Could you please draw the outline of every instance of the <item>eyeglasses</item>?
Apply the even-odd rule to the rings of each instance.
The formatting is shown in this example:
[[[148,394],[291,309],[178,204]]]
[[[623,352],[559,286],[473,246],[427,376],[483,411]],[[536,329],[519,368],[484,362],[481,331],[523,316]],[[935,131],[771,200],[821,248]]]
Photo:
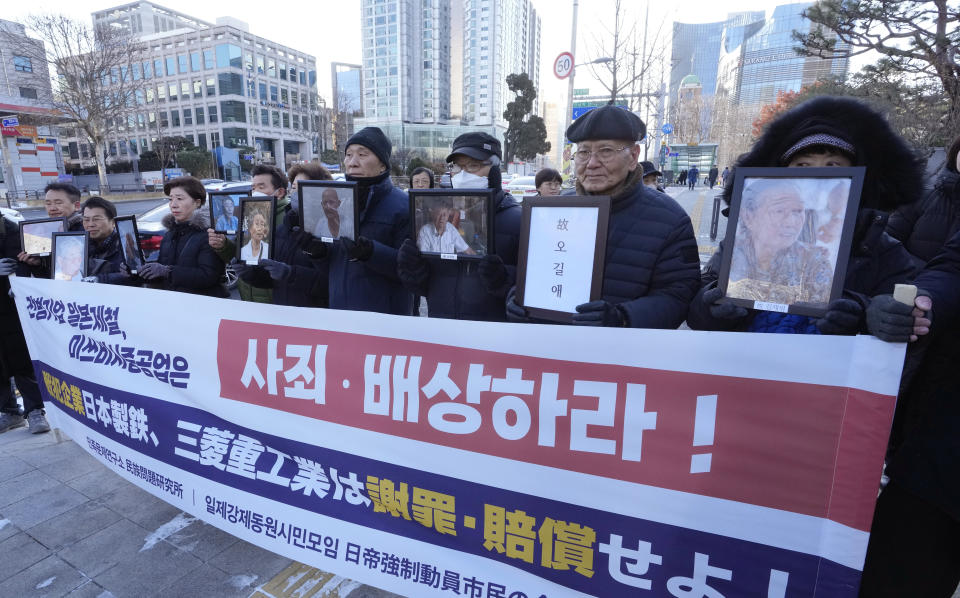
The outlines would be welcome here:
[[[622,146],[624,147],[616,148],[606,147],[591,151],[583,149],[577,150],[574,154],[576,162],[584,163],[588,162],[593,155],[601,162],[608,162],[625,149],[628,149],[632,146]]]
[[[463,165],[452,163],[448,164],[448,168],[452,174],[456,174],[464,170],[471,174],[475,174],[487,166],[491,165],[491,162],[487,161],[488,162],[470,162]]]

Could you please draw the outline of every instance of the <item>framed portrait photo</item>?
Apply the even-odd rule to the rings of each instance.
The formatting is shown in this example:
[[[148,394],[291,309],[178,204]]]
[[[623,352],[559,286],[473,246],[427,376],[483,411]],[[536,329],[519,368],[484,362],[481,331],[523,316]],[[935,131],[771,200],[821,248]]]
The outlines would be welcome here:
[[[88,237],[87,232],[57,232],[52,235],[52,257],[51,280],[79,281],[87,275]]]
[[[488,189],[409,189],[412,231],[411,235],[424,257],[454,260],[463,259],[478,259],[494,251],[494,233],[492,191]]]
[[[524,199],[523,206],[515,302],[526,308],[530,315],[541,319],[570,323],[578,305],[600,299],[602,294],[602,286],[610,211],[610,198],[605,196],[564,196],[544,198],[536,197]]]
[[[233,241],[235,241],[240,222],[239,214],[241,200],[250,197],[250,192],[232,192],[210,191],[208,195],[208,201],[211,225],[216,232],[224,234]]]
[[[738,168],[735,172],[733,194],[718,284],[725,294],[723,301],[754,309],[821,317],[830,301],[841,297],[865,172],[863,167],[829,168]]]
[[[118,217],[114,220],[119,238],[121,253],[123,260],[131,274],[136,275],[145,262],[142,249],[139,243],[139,238],[137,225],[135,216],[123,216]]]
[[[23,221],[19,222],[20,229],[21,251],[33,256],[43,257],[51,255],[53,234],[65,231],[66,218],[47,218]]]
[[[359,203],[357,199],[357,186],[355,182],[337,181],[313,181],[303,180],[298,182],[298,207],[302,225],[302,230],[327,243],[343,237],[353,240],[358,236],[357,228],[359,224]]]
[[[276,202],[274,197],[241,198],[240,207],[240,215],[239,244],[237,242],[238,260],[249,265],[258,265],[261,259],[272,258],[273,254],[274,221]]]

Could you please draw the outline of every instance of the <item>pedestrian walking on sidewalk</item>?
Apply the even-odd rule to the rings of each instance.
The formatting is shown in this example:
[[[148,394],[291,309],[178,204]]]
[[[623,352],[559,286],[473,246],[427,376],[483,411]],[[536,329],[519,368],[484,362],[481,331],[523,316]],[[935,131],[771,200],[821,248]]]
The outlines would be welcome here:
[[[698,178],[700,173],[698,167],[694,166],[689,169],[687,175],[688,185],[690,190],[694,189],[697,183]]]

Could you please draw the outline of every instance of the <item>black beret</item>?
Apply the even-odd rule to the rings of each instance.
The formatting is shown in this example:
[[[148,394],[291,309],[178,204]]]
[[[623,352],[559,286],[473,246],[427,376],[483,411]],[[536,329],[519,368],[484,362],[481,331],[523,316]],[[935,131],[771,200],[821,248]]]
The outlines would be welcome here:
[[[451,153],[447,156],[446,161],[450,162],[455,155],[461,154],[482,161],[489,160],[492,155],[502,159],[501,143],[494,137],[486,133],[480,132],[471,132],[460,135],[454,140]]]
[[[569,141],[576,143],[587,140],[600,139],[608,139],[638,141],[646,135],[646,126],[640,118],[628,110],[612,105],[605,105],[588,112],[574,121],[566,131],[566,136]]]

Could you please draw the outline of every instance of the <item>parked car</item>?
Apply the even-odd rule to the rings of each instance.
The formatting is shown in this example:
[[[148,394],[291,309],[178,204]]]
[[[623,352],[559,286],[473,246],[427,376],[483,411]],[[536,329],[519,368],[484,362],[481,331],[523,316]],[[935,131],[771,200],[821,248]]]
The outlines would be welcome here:
[[[0,207],[0,212],[2,212],[2,216],[15,223],[25,220],[23,216],[19,211],[10,208]]]
[[[535,177],[531,176],[520,176],[511,180],[508,184],[504,185],[504,189],[510,193],[513,197],[519,201],[526,197],[531,197],[537,195],[537,191],[535,185]]]
[[[137,228],[140,246],[147,261],[155,261],[166,229],[162,223],[163,218],[170,213],[169,204],[165,202],[137,217]],[[227,279],[225,285],[228,290],[235,289],[237,282],[237,277],[232,267],[227,265],[225,274]],[[206,205],[201,209],[207,209]]]
[[[345,181],[347,176],[343,173],[332,173],[331,175],[333,180],[338,181]]]
[[[204,186],[207,191],[223,191],[228,190],[241,192],[250,190],[252,186],[251,182],[236,181],[231,181],[227,182],[223,181],[218,182],[204,183]]]
[[[201,183],[205,186],[212,185],[225,182],[224,180],[216,178],[209,178],[205,179],[201,179]]]
[[[441,188],[452,188],[451,175],[447,171],[440,176],[437,186]]]

